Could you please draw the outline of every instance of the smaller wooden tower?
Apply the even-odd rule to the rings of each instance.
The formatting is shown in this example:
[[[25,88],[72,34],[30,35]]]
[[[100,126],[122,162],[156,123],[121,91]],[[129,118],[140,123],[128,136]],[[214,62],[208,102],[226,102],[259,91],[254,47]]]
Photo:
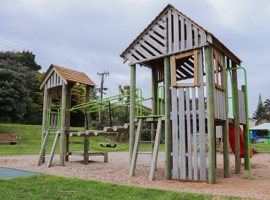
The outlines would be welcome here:
[[[46,142],[44,142],[50,133],[55,133],[56,137],[55,142],[57,145],[58,135],[60,135],[60,165],[64,166],[64,161],[68,159],[66,153],[65,153],[68,149],[68,144],[64,141],[69,141],[69,134],[66,134],[66,131],[69,130],[70,124],[70,112],[66,112],[67,109],[71,108],[71,91],[77,82],[78,83],[86,85],[86,101],[89,101],[90,89],[96,87],[95,83],[84,73],[58,66],[52,64],[49,68],[39,84],[40,89],[44,88],[43,114],[42,127],[42,145],[38,163],[38,166],[41,162],[45,163],[45,150]],[[51,104],[53,98],[61,98],[61,110],[61,114],[56,112],[51,112]],[[50,166],[53,158],[54,151],[56,146],[54,145],[49,159],[48,166]],[[48,113],[51,115],[48,117]],[[51,121],[47,121],[48,118]],[[61,116],[61,119],[58,117]]]

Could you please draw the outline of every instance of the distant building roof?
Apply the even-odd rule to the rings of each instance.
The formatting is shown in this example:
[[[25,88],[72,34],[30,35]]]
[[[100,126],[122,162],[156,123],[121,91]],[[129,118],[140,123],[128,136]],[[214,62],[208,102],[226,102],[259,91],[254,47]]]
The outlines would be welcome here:
[[[79,83],[96,87],[96,85],[85,73],[69,69],[55,65],[52,64],[38,85],[41,89],[49,80],[54,81],[54,83],[52,87],[55,86],[61,85],[62,83],[58,80],[60,79],[64,81],[66,85],[69,82],[75,83]],[[55,78],[53,78],[51,77],[55,76]]]
[[[249,129],[250,130],[266,130],[270,131],[270,123],[263,123],[265,124],[261,124],[257,126],[255,126]]]

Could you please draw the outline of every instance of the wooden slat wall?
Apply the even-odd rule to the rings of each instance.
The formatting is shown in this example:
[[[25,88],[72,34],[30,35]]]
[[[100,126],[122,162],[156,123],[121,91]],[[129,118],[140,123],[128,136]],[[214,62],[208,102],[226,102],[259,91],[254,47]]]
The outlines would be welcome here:
[[[51,75],[47,82],[47,87],[48,89],[57,87],[62,85],[62,81],[61,79],[55,71],[51,73]]]
[[[239,110],[239,123],[244,124],[246,124],[246,113],[245,104],[244,102],[246,101],[244,92],[243,92],[240,90],[238,90],[238,94]]]
[[[150,60],[168,55],[174,54],[199,48],[207,45],[206,36],[205,30],[204,31],[174,9],[171,9],[163,16],[152,26],[148,32],[144,34],[141,38],[124,56],[132,63],[129,64],[135,64]]]
[[[186,87],[172,88],[172,107],[177,108],[178,103],[178,109],[172,109],[172,127],[173,149],[172,156],[173,154],[173,179],[184,179],[206,181],[206,159],[205,144],[206,140],[205,133],[205,103],[204,92],[203,75],[202,52],[198,56],[198,81],[202,85],[199,87]],[[197,153],[197,144],[200,144],[200,148],[199,153]],[[180,141],[180,151],[178,151],[178,141]],[[194,151],[192,151],[191,145],[194,145]],[[179,161],[180,163],[180,176],[179,173]],[[197,140],[197,134],[199,134],[199,140]],[[198,158],[200,158],[200,162],[198,162]]]

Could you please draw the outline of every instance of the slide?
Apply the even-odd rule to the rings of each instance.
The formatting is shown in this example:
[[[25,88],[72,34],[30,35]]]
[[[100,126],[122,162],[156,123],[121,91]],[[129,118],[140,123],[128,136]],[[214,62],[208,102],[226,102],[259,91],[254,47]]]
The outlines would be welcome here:
[[[231,148],[234,154],[235,154],[235,146],[234,131],[234,125],[229,125],[229,140]],[[244,158],[244,140],[243,133],[240,127],[239,126],[240,138],[240,152],[241,158]],[[252,158],[252,151],[250,151],[250,158]]]

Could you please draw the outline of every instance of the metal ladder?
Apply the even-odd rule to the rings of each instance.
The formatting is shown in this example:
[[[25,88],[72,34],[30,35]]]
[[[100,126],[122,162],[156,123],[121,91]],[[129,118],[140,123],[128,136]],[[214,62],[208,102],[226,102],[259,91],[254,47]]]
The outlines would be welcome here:
[[[60,131],[46,131],[46,133],[43,141],[42,144],[40,152],[38,159],[37,165],[39,166],[42,162],[42,158],[49,158],[49,160],[47,164],[47,167],[51,167],[53,158],[54,156],[55,151],[58,141],[60,135]],[[51,149],[51,151],[50,156],[43,156],[43,153],[45,149]],[[48,148],[46,147],[47,141],[54,141],[52,148]],[[56,134],[55,137],[55,139],[48,139],[50,135],[51,134]]]
[[[156,132],[156,136],[155,141],[140,141],[141,135],[142,130],[143,120],[141,117],[139,120],[136,135],[136,136],[131,163],[130,167],[129,174],[131,177],[135,175],[134,174],[136,166],[143,166],[150,167],[150,174],[149,179],[152,180],[155,178],[155,174],[157,163],[158,154],[160,141],[162,126],[162,118],[160,117],[159,116],[158,120]],[[137,162],[137,158],[138,154],[148,154],[152,156],[152,158],[151,165],[148,165],[136,164]],[[138,151],[139,147],[139,143],[143,143],[144,142],[154,142],[154,149],[153,153],[144,152],[140,152]]]

